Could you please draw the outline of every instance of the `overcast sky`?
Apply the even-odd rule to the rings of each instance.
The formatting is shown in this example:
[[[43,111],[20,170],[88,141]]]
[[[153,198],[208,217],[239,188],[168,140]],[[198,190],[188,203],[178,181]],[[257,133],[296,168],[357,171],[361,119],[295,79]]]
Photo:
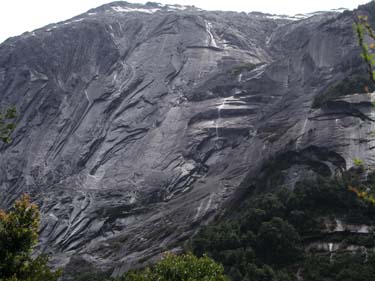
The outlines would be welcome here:
[[[27,31],[31,31],[35,29],[46,25],[50,23],[61,21],[72,17],[102,4],[112,2],[111,0],[0,0],[0,42],[11,36],[15,36]],[[200,8],[211,10],[220,10],[243,11],[247,12],[256,11],[278,14],[286,14],[293,15],[299,13],[304,13],[322,10],[327,10],[342,7],[352,9],[357,7],[358,5],[370,2],[370,0],[274,0],[158,0],[152,0],[152,2],[158,2],[166,4],[172,4],[193,5]],[[141,1],[127,0],[130,2],[144,3],[148,1]]]

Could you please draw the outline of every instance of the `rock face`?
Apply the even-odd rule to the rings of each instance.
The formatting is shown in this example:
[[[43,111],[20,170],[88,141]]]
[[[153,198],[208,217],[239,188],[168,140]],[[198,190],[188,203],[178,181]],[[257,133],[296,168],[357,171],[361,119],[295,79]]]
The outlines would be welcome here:
[[[344,78],[364,71],[352,28],[352,12],[326,12],[297,21],[256,13],[208,12],[193,7],[163,6],[152,3],[144,5],[116,2],[105,5],[69,20],[9,39],[0,46],[0,86],[1,108],[16,104],[19,114],[12,143],[1,147],[0,170],[0,207],[7,208],[22,192],[30,193],[40,204],[43,216],[40,251],[53,253],[55,265],[78,264],[78,260],[117,274],[166,250],[176,249],[196,231],[198,227],[220,212],[235,195],[253,179],[268,176],[264,165],[272,159],[280,163],[285,180],[290,186],[301,177],[335,173],[353,166],[353,159],[360,159],[369,166],[375,165],[374,119],[371,94],[352,95],[332,100],[317,108],[312,107],[315,98]]]

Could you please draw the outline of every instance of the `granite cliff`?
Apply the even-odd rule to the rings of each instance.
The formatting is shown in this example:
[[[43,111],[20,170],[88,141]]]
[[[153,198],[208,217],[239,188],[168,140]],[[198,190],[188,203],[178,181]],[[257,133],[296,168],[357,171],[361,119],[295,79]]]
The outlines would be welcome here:
[[[150,3],[143,5],[115,2],[91,10],[70,20],[58,23],[6,40],[0,47],[0,94],[1,108],[15,104],[19,113],[12,143],[1,147],[0,170],[0,207],[6,208],[24,192],[30,193],[40,205],[43,216],[39,251],[53,253],[54,265],[63,266],[84,262],[105,270],[110,269],[116,275],[141,262],[155,257],[167,250],[178,250],[180,245],[195,233],[199,226],[208,222],[255,180],[266,179],[268,170],[263,166],[275,157],[281,163],[285,184],[291,186],[299,179],[319,174],[333,175],[353,166],[354,159],[361,159],[369,168],[375,164],[373,95],[361,88],[349,93],[334,93],[330,99],[321,98],[348,81],[358,81],[366,75],[352,29],[353,12],[321,12],[306,17],[292,18],[256,13],[210,12],[191,7]]]

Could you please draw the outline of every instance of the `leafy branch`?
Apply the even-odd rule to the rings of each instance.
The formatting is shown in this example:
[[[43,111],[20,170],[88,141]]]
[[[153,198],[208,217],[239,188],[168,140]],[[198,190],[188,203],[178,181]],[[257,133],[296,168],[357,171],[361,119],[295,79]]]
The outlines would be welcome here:
[[[375,52],[374,54],[375,45],[374,43],[368,44],[366,42],[366,35],[370,37],[371,39],[375,41],[375,33],[368,21],[368,16],[359,16],[354,24],[354,30],[356,34],[358,39],[358,43],[362,50],[362,57],[365,61],[370,78],[375,84]]]

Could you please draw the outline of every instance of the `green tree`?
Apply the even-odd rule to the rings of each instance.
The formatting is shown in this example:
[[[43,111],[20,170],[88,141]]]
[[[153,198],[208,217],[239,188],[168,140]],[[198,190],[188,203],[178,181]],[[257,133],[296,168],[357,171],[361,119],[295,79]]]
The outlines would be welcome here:
[[[278,266],[284,266],[290,264],[292,264],[300,259],[302,255],[301,243],[301,239],[298,233],[292,225],[280,218],[275,217],[270,221],[262,224],[259,230],[257,240],[257,254],[265,263]]]
[[[30,199],[27,195],[23,195],[20,200],[16,201],[12,210],[7,213],[0,209],[0,281],[52,281],[57,280],[61,273],[59,270],[55,272],[51,271],[47,265],[48,261],[48,257],[44,255],[40,255],[34,258],[32,256],[33,249],[38,241],[38,232],[40,221],[40,214],[37,206],[30,203]]]
[[[3,142],[8,143],[10,142],[10,135],[13,131],[15,128],[15,124],[10,121],[14,119],[17,117],[16,110],[14,107],[10,107],[12,108],[8,108],[5,112],[0,112],[0,138]]]
[[[153,266],[139,271],[131,271],[125,274],[125,276],[121,279],[124,281],[224,281],[229,280],[224,275],[224,270],[222,266],[216,263],[210,258],[206,256],[199,258],[191,254],[176,255],[172,254],[167,254],[160,262]]]

